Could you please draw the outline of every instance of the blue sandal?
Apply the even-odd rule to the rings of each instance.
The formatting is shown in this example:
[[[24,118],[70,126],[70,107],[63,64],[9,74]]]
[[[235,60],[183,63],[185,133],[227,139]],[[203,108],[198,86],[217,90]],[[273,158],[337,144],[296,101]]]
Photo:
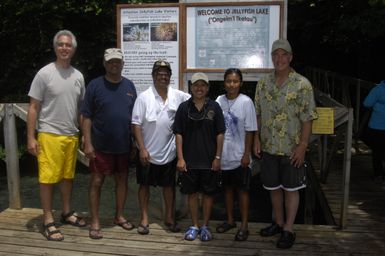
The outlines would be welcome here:
[[[199,233],[199,229],[197,227],[193,226],[191,226],[186,232],[184,236],[184,239],[190,241],[192,241],[196,239]]]
[[[211,233],[208,227],[206,226],[202,226],[200,229],[200,240],[205,242],[208,241],[212,240],[213,238]]]

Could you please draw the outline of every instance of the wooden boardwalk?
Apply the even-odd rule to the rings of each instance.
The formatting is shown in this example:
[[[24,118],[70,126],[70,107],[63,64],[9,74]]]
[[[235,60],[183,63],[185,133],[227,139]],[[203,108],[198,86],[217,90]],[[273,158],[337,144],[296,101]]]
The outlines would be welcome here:
[[[354,228],[349,228],[343,231],[339,231],[330,226],[297,225],[297,242],[294,247],[289,250],[281,250],[274,248],[277,237],[269,238],[262,238],[256,232],[266,224],[260,223],[251,223],[250,228],[251,234],[247,242],[237,242],[233,241],[235,231],[225,234],[214,234],[215,240],[208,242],[201,242],[197,240],[192,242],[182,241],[182,233],[174,234],[166,231],[157,222],[150,225],[151,233],[145,237],[137,234],[135,230],[126,231],[105,221],[106,226],[103,230],[104,238],[100,240],[92,240],[88,238],[88,228],[77,228],[70,226],[63,226],[62,230],[65,235],[65,240],[61,242],[55,242],[47,241],[40,233],[41,214],[40,210],[34,209],[12,210],[7,209],[0,214],[0,255],[385,255],[385,235],[384,224],[376,229]],[[187,226],[187,221],[180,224]]]
[[[295,246],[289,250],[281,250],[274,247],[277,237],[263,238],[258,235],[257,231],[267,223],[250,223],[250,235],[247,242],[237,242],[233,241],[235,230],[225,234],[214,233],[214,240],[209,242],[202,242],[198,240],[192,242],[184,241],[182,232],[176,234],[166,231],[160,221],[150,223],[150,235],[142,236],[136,233],[136,230],[126,231],[112,224],[111,220],[107,219],[103,220],[103,230],[104,238],[100,240],[89,240],[87,228],[77,228],[66,225],[61,228],[66,240],[59,242],[48,241],[41,235],[41,210],[28,208],[17,210],[7,209],[0,213],[0,255],[158,255],[291,255],[377,255],[385,255],[385,185],[374,185],[370,179],[370,156],[361,155],[352,157],[352,167],[351,184],[347,228],[339,231],[336,226],[316,225],[296,225],[297,238]],[[339,218],[341,191],[341,174],[338,170],[342,169],[335,166],[328,176],[327,183],[322,185],[327,199],[337,223]],[[189,227],[189,220],[179,221],[181,227],[185,228]],[[210,224],[213,231],[219,222],[213,220]],[[59,213],[55,213],[58,220]]]
[[[374,230],[381,232],[384,237],[385,229],[385,184],[375,184],[372,180],[371,158],[370,154],[360,154],[352,157],[352,162],[350,188],[350,194],[347,225],[347,231],[365,229],[372,231]],[[336,170],[340,170],[338,160],[336,165],[330,173],[325,184],[320,185],[326,197],[331,210],[336,222],[339,223],[342,193],[342,172]]]

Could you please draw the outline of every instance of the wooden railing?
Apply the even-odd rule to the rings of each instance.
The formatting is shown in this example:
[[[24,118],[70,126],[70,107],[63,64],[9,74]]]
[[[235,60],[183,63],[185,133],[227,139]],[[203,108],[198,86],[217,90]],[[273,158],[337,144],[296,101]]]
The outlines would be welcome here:
[[[362,102],[364,98],[375,85],[375,83],[346,76],[333,72],[316,68],[308,67],[305,72],[305,76],[309,79],[316,90],[316,98],[319,105],[333,107],[336,111],[335,124],[336,130],[334,141],[331,147],[328,146],[329,136],[325,135],[318,137],[319,143],[320,171],[321,174],[320,181],[324,183],[326,182],[329,170],[338,145],[341,139],[345,138],[344,143],[343,174],[342,177],[342,190],[343,198],[341,203],[340,228],[346,227],[347,221],[347,211],[349,196],[350,178],[351,153],[354,134],[356,136],[362,123],[361,117],[362,109]],[[346,113],[340,115],[338,114],[338,108]],[[346,124],[337,128],[344,123]]]
[[[314,87],[321,91],[331,98],[348,108],[353,108],[354,121],[353,122],[353,132],[355,135],[358,131],[361,123],[362,102],[364,98],[368,93],[375,85],[375,83],[364,80],[343,75],[334,72],[316,68],[309,67],[305,69],[305,76],[310,80]]]
[[[27,111],[28,103],[9,103],[7,104],[0,104],[0,122],[3,121],[5,157],[6,156],[7,179],[9,195],[9,208],[14,209],[21,209],[22,207],[21,203],[20,186],[20,177],[17,134],[16,123],[15,116],[26,122],[27,118]],[[88,167],[88,160],[82,151],[78,150],[77,159],[82,163]]]

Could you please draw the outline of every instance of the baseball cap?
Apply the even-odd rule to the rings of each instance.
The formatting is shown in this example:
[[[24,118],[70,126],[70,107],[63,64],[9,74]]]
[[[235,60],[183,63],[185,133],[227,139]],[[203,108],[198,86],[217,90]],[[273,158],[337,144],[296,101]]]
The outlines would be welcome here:
[[[202,73],[196,73],[192,75],[191,79],[191,83],[193,84],[200,80],[204,81],[207,84],[209,84],[209,80],[206,74]]]
[[[163,68],[167,68],[170,72],[170,74],[172,70],[171,69],[170,63],[164,60],[159,60],[155,61],[153,66],[152,73],[153,75],[158,69]]]
[[[278,49],[282,49],[291,54],[292,54],[292,49],[290,44],[288,40],[284,39],[279,39],[275,41],[274,40],[272,47],[271,53],[272,53]]]
[[[118,59],[123,60],[123,55],[121,49],[117,48],[108,48],[110,49],[106,49],[104,53],[104,60],[107,61],[111,60],[112,59]]]

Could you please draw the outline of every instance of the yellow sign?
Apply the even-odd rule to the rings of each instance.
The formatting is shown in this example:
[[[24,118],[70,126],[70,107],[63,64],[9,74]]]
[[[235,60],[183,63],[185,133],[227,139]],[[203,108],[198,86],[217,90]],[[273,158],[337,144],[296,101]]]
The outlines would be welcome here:
[[[318,115],[318,119],[314,120],[313,119],[312,128],[312,133],[315,134],[333,134],[334,132],[334,108],[318,107],[316,108]]]

